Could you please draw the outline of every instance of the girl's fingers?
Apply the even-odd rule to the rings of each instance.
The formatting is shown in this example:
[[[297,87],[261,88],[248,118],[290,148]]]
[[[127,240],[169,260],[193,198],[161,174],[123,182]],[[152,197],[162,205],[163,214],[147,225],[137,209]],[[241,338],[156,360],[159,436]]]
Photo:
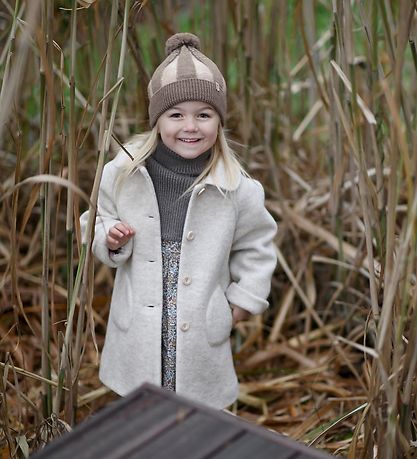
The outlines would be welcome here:
[[[109,233],[113,238],[118,239],[122,238],[124,235],[124,233],[117,228],[115,227],[114,227],[109,230]]]
[[[121,246],[120,242],[116,240],[109,236],[107,236],[106,243],[107,247],[111,250],[117,250]]]
[[[127,224],[122,222],[117,224],[112,228],[116,228],[119,231],[124,235],[127,236],[132,235],[134,234],[134,230]]]
[[[134,236],[135,232],[128,224],[121,222],[110,228],[108,232],[106,244],[111,250],[115,250],[121,247],[127,243],[129,239],[130,239]]]
[[[128,226],[127,225],[128,234],[131,236],[133,236],[135,233],[135,231],[132,227]]]
[[[233,323],[235,326],[238,322],[247,320],[250,318],[251,314],[247,311],[242,308],[239,307],[234,305],[232,315],[233,313]]]
[[[126,228],[121,224],[118,224],[114,226],[113,229],[115,231],[122,236],[128,234],[128,229]]]
[[[110,244],[114,245],[119,243],[119,241],[115,239],[110,236],[108,236],[107,239],[108,244]]]

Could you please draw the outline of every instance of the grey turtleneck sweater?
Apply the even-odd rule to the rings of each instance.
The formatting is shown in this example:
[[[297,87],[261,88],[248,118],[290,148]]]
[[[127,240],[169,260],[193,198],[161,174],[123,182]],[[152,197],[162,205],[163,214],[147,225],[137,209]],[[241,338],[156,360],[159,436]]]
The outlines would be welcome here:
[[[182,237],[187,209],[191,193],[181,196],[192,184],[204,169],[210,156],[211,150],[204,153],[194,159],[185,159],[167,147],[161,140],[155,151],[146,161],[146,166],[154,185],[159,207],[161,226],[161,234],[162,240],[181,241]]]

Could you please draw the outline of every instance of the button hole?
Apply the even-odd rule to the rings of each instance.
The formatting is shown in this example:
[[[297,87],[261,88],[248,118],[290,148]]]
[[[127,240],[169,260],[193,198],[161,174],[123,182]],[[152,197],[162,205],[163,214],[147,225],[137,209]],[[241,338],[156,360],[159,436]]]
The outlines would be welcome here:
[[[148,308],[154,308],[154,305],[147,305]]]
[[[154,217],[155,216],[149,215],[148,217],[153,219]]]
[[[148,262],[152,263],[156,261],[154,260],[148,260]]]

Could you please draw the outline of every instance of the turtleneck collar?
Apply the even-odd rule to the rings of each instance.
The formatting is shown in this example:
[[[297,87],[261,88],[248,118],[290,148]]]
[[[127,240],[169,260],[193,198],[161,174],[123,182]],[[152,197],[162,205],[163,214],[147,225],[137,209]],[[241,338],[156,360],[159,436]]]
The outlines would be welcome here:
[[[196,177],[201,174],[206,166],[211,153],[211,149],[203,153],[195,159],[187,159],[182,157],[170,149],[161,141],[159,141],[156,149],[149,159],[153,159],[163,167],[173,172]]]

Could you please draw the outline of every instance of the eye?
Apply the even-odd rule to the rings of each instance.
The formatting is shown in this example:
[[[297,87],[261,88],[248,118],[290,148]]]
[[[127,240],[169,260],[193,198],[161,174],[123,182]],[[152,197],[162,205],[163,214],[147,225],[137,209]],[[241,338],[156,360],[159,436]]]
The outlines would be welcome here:
[[[181,118],[182,114],[178,112],[172,112],[168,114],[169,118],[176,119]]]
[[[198,117],[202,119],[209,119],[211,118],[211,114],[207,112],[203,112],[199,114]]]

